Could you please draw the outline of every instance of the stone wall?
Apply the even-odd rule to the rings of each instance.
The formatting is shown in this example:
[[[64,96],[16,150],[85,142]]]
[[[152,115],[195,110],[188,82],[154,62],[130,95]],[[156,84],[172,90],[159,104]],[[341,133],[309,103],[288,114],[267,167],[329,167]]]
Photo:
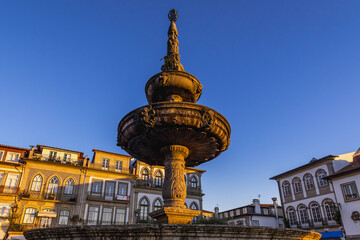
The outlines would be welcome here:
[[[217,239],[221,240],[230,239],[265,239],[280,240],[303,239],[305,240],[320,239],[322,234],[300,230],[268,228],[266,227],[250,227],[219,225],[171,225],[165,224],[163,225],[138,225],[116,226],[85,226],[63,227],[40,229],[35,229],[23,232],[27,240],[39,240],[41,239],[52,240],[120,240],[124,239],[131,240],[162,240],[164,239],[179,240],[196,239],[194,240]]]

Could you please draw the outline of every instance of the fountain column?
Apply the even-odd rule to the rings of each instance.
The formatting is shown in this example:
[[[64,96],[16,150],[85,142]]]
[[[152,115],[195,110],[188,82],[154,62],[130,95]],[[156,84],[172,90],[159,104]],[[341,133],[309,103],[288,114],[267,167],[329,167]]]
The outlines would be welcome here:
[[[188,156],[189,152],[188,148],[178,145],[171,145],[161,149],[161,152],[164,156],[164,162],[165,174],[164,185],[162,191],[164,202],[164,207],[172,207],[185,208],[186,190],[186,185],[184,177],[185,159]]]

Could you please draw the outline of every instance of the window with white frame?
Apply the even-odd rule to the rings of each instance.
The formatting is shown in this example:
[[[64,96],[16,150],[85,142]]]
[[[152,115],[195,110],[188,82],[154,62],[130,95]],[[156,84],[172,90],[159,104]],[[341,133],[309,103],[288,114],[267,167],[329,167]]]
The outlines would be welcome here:
[[[328,185],[328,181],[325,179],[324,179],[326,176],[326,172],[323,170],[321,170],[317,172],[316,176],[320,187],[326,186]]]
[[[101,192],[102,185],[102,181],[96,181],[95,179],[92,183],[92,185],[91,192],[96,194],[100,194]]]
[[[157,199],[154,203],[153,211],[156,211],[162,209],[162,204],[160,199]]]
[[[302,192],[301,180],[298,178],[294,178],[293,182],[294,190],[295,193],[299,193]]]
[[[4,151],[1,151],[0,149],[0,160],[1,162],[4,155]]]
[[[291,208],[288,209],[288,216],[290,225],[295,225],[297,222],[296,213],[295,209],[291,207]]]
[[[8,218],[10,214],[11,206],[13,204],[9,203],[0,203],[0,217],[4,218]]]
[[[64,159],[63,160],[67,162],[71,161],[71,154],[64,153]]]
[[[18,182],[19,178],[19,175],[18,174],[8,173],[7,176],[5,184],[5,188],[4,191],[7,192],[12,193],[17,187]]]
[[[357,191],[355,182],[351,182],[351,183],[342,184],[343,193],[345,201],[350,201],[359,199],[359,196]]]
[[[318,203],[311,203],[310,206],[310,208],[314,223],[315,222],[321,222],[321,215],[320,208]]]
[[[298,209],[300,220],[301,223],[304,224],[308,223],[308,217],[307,208],[303,205],[298,208]]]
[[[123,196],[127,196],[127,192],[128,184],[124,183],[119,183],[118,186],[118,193],[116,194]]]
[[[0,172],[0,185],[2,181],[2,180],[4,176],[4,172]]]
[[[149,180],[149,170],[148,172],[147,168],[144,168],[142,171],[141,176],[142,180],[147,181]]]
[[[6,161],[14,162],[18,162],[20,157],[20,153],[17,153],[7,152],[6,157]]]
[[[118,225],[124,225],[125,223],[125,218],[126,210],[122,208],[116,208],[115,220],[115,224]]]
[[[87,223],[87,225],[97,225],[98,218],[99,214],[99,206],[90,206],[89,209]]]
[[[325,200],[323,206],[324,204],[325,213],[328,220],[334,220],[335,212],[335,207],[334,203],[330,200]]]
[[[55,160],[57,157],[57,152],[53,151],[50,151],[49,158],[51,160]]]
[[[49,194],[56,194],[58,190],[59,184],[59,179],[56,177],[52,177],[49,182],[47,192]]]
[[[26,208],[25,211],[23,221],[24,224],[33,224],[34,222],[34,221],[36,210],[35,208]]]
[[[111,225],[112,221],[111,222],[113,209],[112,207],[103,207],[102,218],[101,225]]]
[[[29,190],[34,191],[41,191],[42,184],[43,180],[42,176],[39,174],[37,174],[33,179],[31,187],[31,189]]]
[[[72,178],[68,179],[65,183],[64,194],[68,194],[69,195],[73,194],[74,186],[74,180]]]
[[[304,177],[304,181],[306,189],[307,190],[309,190],[314,189],[314,185],[313,178],[311,174],[306,174]]]
[[[110,181],[106,181],[105,186],[105,199],[108,200],[113,200],[113,199],[115,192],[115,182]]]
[[[59,216],[59,223],[57,224],[62,225],[68,225],[69,219],[70,211],[66,210],[61,210]]]
[[[116,165],[115,170],[119,172],[123,171],[122,170],[123,161],[122,163],[122,161],[116,161]]]
[[[161,171],[157,171],[155,177],[155,186],[160,187],[162,186],[162,175]]]
[[[145,198],[143,198],[140,203],[140,216],[139,216],[141,221],[146,221],[148,219],[149,205],[149,201]]]
[[[192,178],[191,176],[190,183],[190,187],[193,188],[197,188],[198,187],[198,183],[197,178],[193,176]]]
[[[102,169],[105,170],[109,170],[109,159],[104,158],[102,162]]]
[[[283,190],[284,196],[288,196],[291,195],[291,187],[289,182],[287,181],[286,180],[283,184]]]

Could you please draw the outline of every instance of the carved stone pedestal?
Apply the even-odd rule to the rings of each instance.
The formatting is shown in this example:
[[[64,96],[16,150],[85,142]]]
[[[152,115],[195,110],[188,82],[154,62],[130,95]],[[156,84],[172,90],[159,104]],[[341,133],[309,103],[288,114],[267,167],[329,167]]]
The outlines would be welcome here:
[[[198,210],[193,210],[185,208],[169,207],[164,207],[164,208],[151,213],[149,215],[153,218],[157,219],[158,223],[165,224],[190,224],[192,223],[192,219],[197,216],[202,212]]]
[[[160,210],[153,212],[149,214],[152,218],[156,218],[159,223],[174,224],[191,224],[193,218],[199,215],[201,211],[187,209],[185,205],[186,193],[186,185],[184,176],[185,160],[189,153],[189,149],[184,146],[178,145],[171,145],[161,149],[161,153],[163,154],[164,158],[165,176],[164,183],[162,191],[164,202],[164,208]]]

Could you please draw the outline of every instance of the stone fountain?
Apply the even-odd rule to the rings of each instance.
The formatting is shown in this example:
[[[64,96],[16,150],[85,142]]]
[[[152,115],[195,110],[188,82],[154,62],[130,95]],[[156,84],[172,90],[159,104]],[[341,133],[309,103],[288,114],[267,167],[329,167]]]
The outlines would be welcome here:
[[[164,208],[148,214],[157,220],[158,224],[117,226],[81,226],[35,229],[24,232],[25,239],[71,240],[90,240],[130,239],[155,240],[170,239],[174,240],[199,239],[298,239],[313,240],[320,239],[321,234],[301,230],[261,227],[251,227],[220,225],[190,225],[193,218],[199,215],[201,211],[187,209],[185,205],[186,191],[184,172],[184,167],[194,167],[215,158],[229,147],[231,130],[228,122],[222,115],[208,107],[196,104],[202,92],[202,86],[198,79],[185,71],[180,61],[178,35],[175,23],[179,14],[173,9],[169,13],[170,26],[168,31],[167,54],[164,58],[165,63],[161,68],[161,72],[150,78],[146,84],[145,89],[148,105],[136,109],[126,115],[119,123],[118,130],[117,144],[134,157],[150,165],[160,165],[165,167],[165,177],[162,192],[164,203]]]
[[[146,96],[149,104],[134,110],[125,116],[119,123],[117,145],[120,146],[132,156],[150,165],[159,165],[165,167],[165,177],[162,192],[164,203],[163,209],[150,213],[151,217],[156,218],[159,223],[182,224],[191,223],[191,219],[199,215],[200,211],[187,209],[185,205],[186,192],[186,185],[184,177],[184,167],[194,167],[204,162],[212,160],[229,147],[230,141],[230,126],[227,120],[219,113],[209,108],[196,103],[202,92],[202,86],[198,79],[185,71],[180,61],[178,36],[178,32],[175,23],[179,14],[173,9],[169,13],[170,26],[168,31],[167,54],[164,58],[165,64],[161,67],[162,71],[149,79],[145,87]]]

